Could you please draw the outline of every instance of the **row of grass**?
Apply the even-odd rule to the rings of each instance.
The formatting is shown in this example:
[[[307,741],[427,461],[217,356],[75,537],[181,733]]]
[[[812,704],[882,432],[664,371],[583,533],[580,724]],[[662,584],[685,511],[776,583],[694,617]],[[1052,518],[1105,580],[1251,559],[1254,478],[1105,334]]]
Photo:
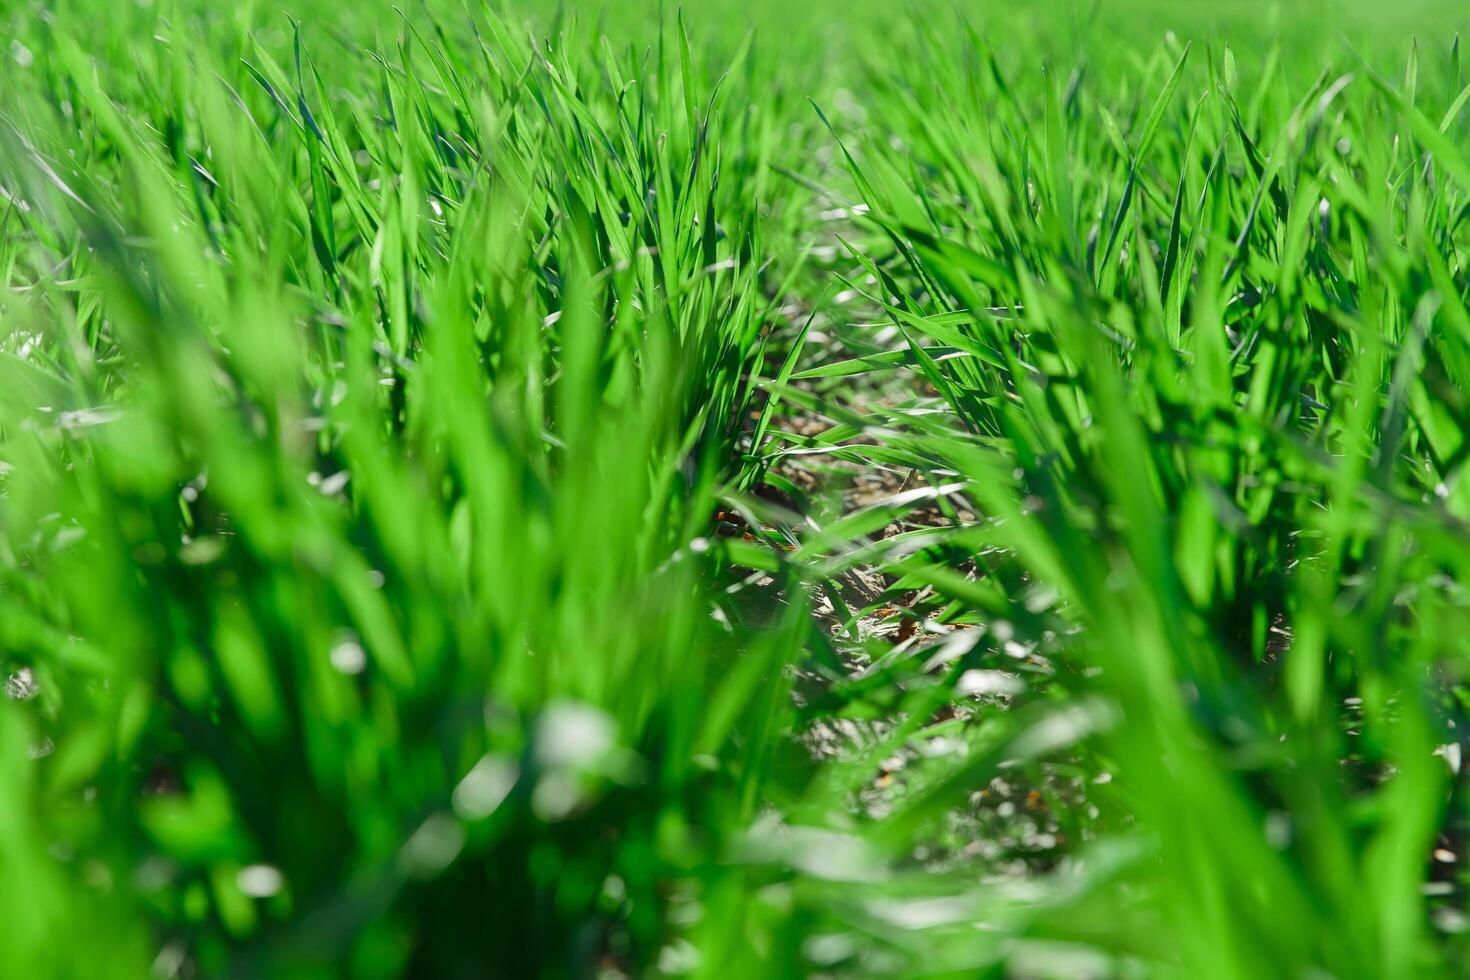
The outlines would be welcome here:
[[[1464,933],[1470,538],[1470,315],[1462,249],[1470,245],[1470,64],[1462,70],[1456,9],[1426,0],[1383,10],[1240,2],[1207,12],[1156,2],[1042,6],[715,3],[704,9],[297,3],[286,15],[253,3],[56,1],[0,13],[0,586],[0,916],[0,975],[17,977],[960,976],[1411,977],[1458,974]]]

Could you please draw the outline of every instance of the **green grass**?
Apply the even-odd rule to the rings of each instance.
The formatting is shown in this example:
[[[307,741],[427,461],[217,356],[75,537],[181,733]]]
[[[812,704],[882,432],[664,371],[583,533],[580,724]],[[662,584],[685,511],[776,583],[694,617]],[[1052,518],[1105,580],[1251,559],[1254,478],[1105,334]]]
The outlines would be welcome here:
[[[1470,480],[1470,69],[1459,48],[1470,14],[1436,0],[1354,8],[1241,0],[1208,12],[1155,0],[1045,5],[719,2],[682,11],[652,5],[286,4],[20,2],[0,20],[0,663],[10,697],[0,700],[0,977],[980,976],[1416,977],[1464,974],[1470,858]]]

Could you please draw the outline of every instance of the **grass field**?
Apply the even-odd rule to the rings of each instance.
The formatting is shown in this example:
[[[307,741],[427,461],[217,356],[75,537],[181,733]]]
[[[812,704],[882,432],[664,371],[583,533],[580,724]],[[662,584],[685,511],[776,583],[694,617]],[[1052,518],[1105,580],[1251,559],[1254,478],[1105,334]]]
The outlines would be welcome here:
[[[15,0],[0,9],[0,706],[0,978],[949,977],[1413,978],[1470,974],[1470,280],[1470,11],[1452,3],[1052,3],[718,0],[702,5],[162,0]]]

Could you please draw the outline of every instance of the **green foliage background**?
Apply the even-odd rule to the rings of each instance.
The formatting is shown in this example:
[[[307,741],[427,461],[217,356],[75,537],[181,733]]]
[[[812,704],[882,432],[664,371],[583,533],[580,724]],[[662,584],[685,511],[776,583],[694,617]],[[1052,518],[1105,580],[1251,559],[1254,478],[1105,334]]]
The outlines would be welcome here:
[[[1467,305],[1470,87],[1457,32],[1470,16],[1454,4],[909,3],[532,5],[123,2],[21,0],[0,16],[0,663],[9,679],[0,710],[0,975],[11,977],[963,976],[1414,977],[1463,973],[1470,547],[1470,309]]]

